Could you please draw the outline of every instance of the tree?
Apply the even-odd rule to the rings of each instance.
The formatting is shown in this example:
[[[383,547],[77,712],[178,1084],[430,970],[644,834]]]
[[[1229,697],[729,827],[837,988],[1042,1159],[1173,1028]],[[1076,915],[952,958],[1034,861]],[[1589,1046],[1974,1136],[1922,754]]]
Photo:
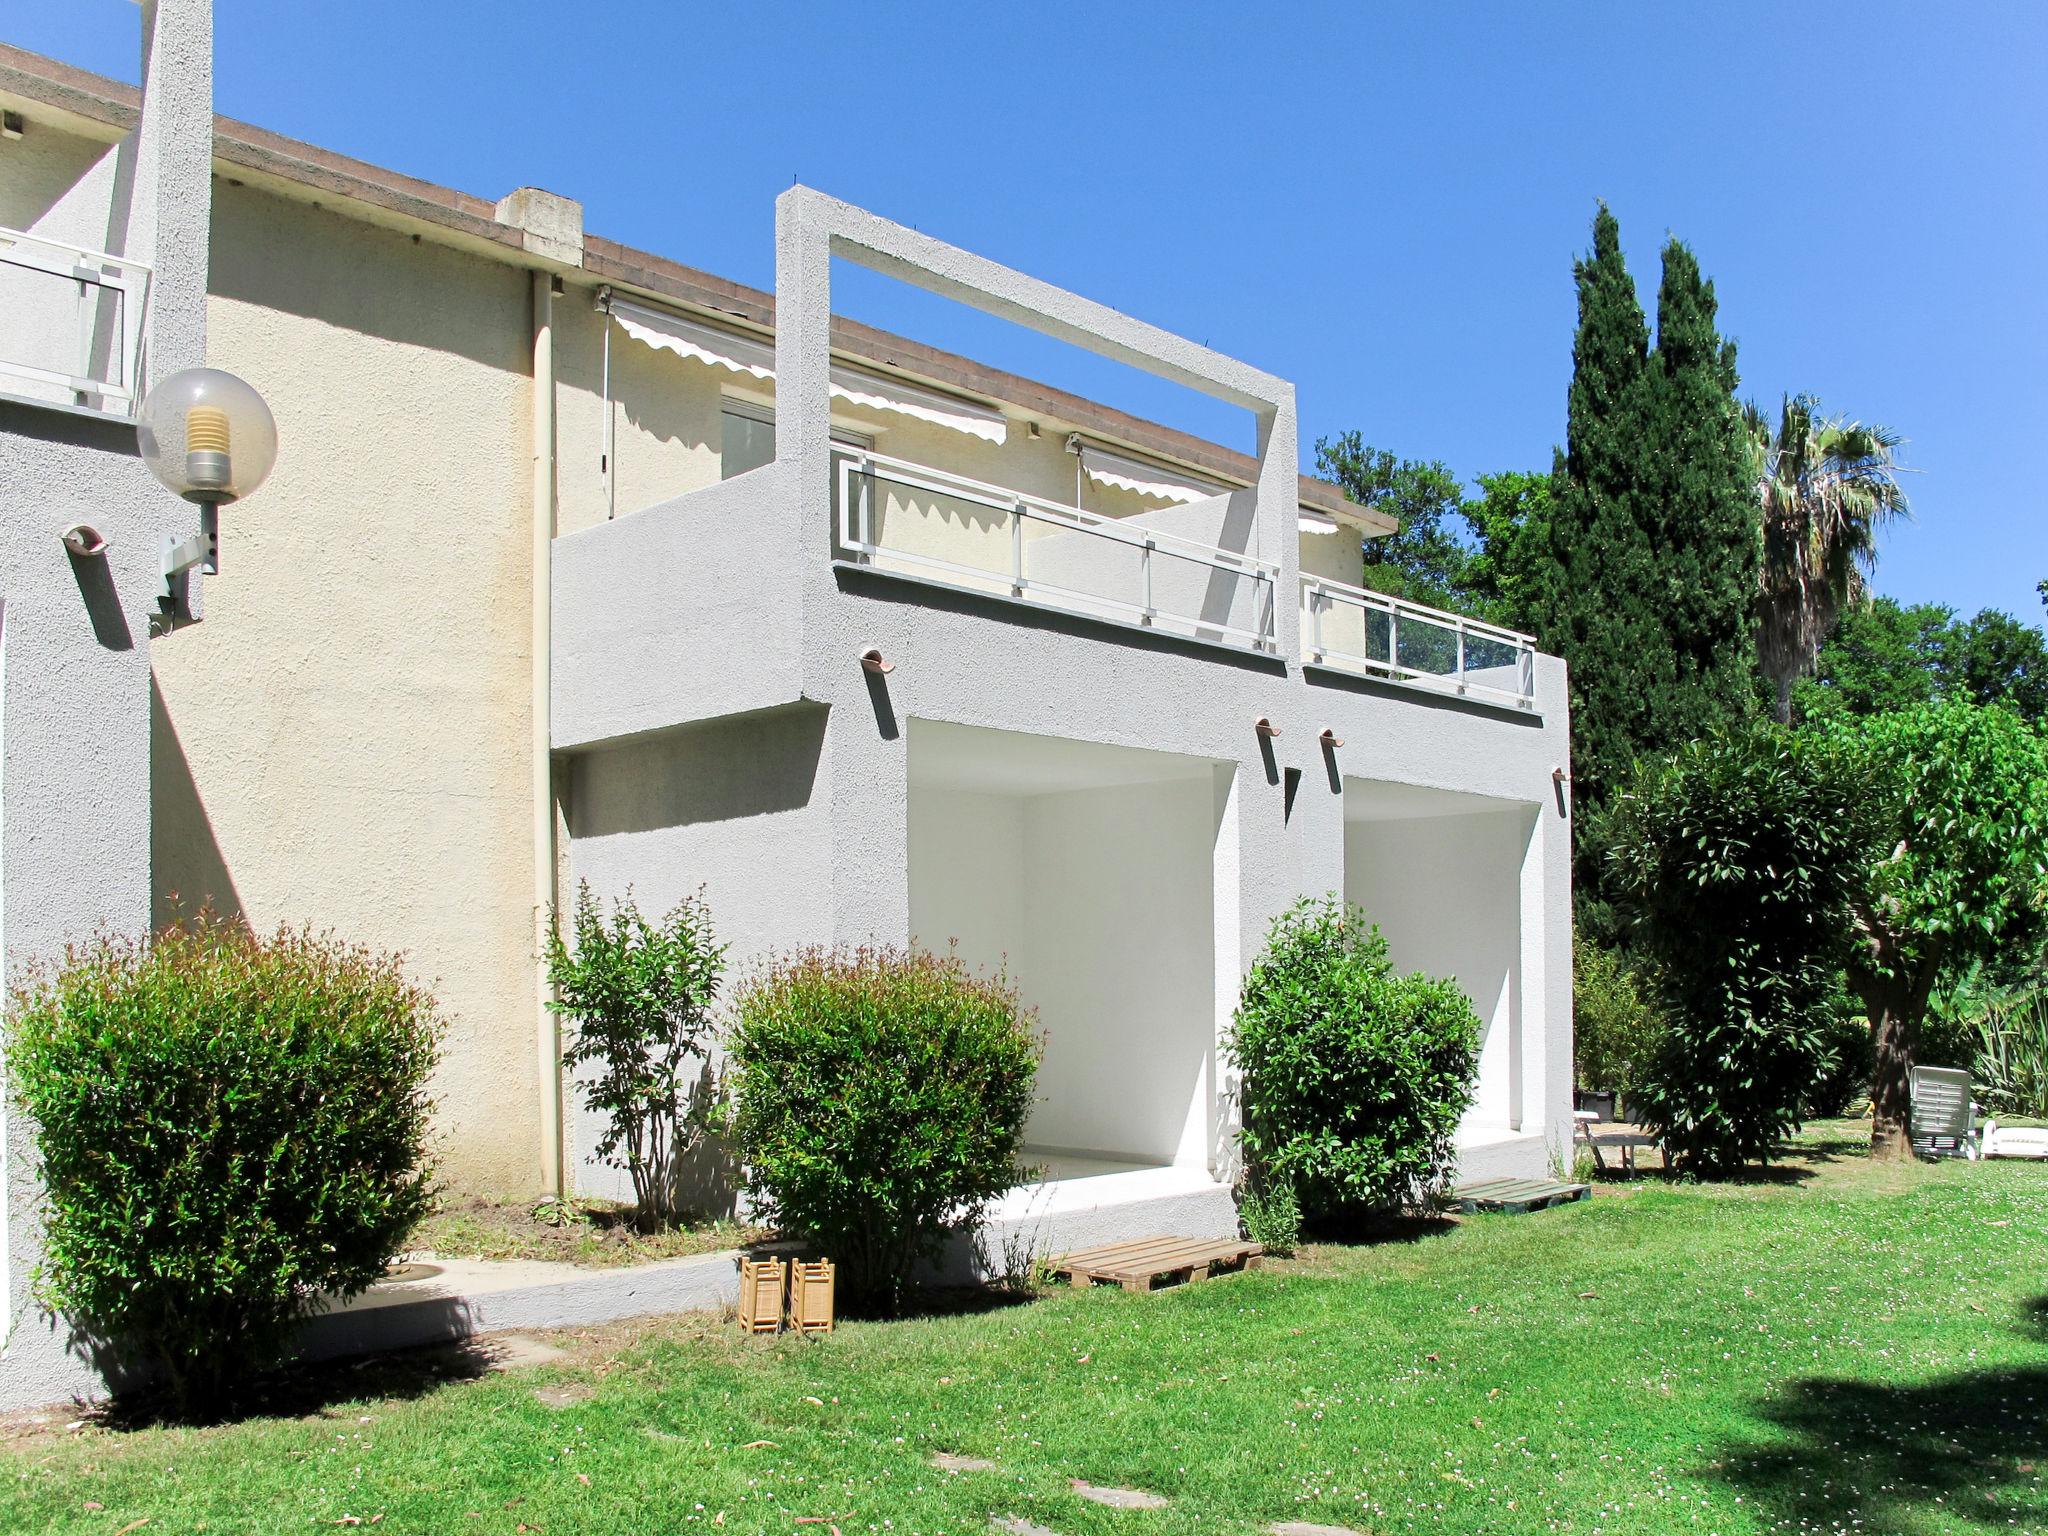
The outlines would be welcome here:
[[[1793,696],[1795,717],[1810,723],[1844,714],[1866,716],[1941,698],[1962,699],[1982,705],[2003,704],[2032,722],[2048,718],[2048,636],[2002,611],[1986,609],[1965,622],[1942,604],[1904,606],[1882,596],[1845,611],[1816,658],[1813,678],[1798,681]]]
[[[1398,531],[1363,543],[1362,586],[1516,629],[1527,628],[1527,566],[1533,550],[1529,532],[1548,511],[1550,476],[1512,471],[1479,477],[1480,498],[1467,498],[1460,482],[1442,462],[1409,460],[1370,445],[1355,431],[1317,442],[1318,471],[1340,483],[1351,498],[1397,518]]]
[[[1969,622],[1951,624],[1940,659],[1942,692],[1947,696],[1966,699],[1982,705],[2004,704],[2029,721],[2038,722],[2048,715],[2048,639],[2042,631],[1998,610],[1983,609]]]
[[[559,912],[552,913],[543,956],[557,997],[548,1007],[573,1024],[561,1061],[579,1076],[586,1109],[607,1119],[595,1149],[599,1159],[628,1173],[634,1191],[636,1224],[646,1231],[666,1227],[680,1215],[682,1166],[705,1132],[709,1106],[698,1087],[714,1032],[712,1009],[724,967],[725,946],[716,943],[709,908],[701,897],[684,900],[657,923],[645,919],[630,896],[614,905],[609,921],[587,883],[580,883],[573,914],[574,950],[563,939]]]
[[[1441,462],[1408,460],[1365,443],[1360,433],[1353,431],[1317,443],[1318,470],[1341,484],[1350,498],[1397,519],[1395,533],[1364,541],[1362,586],[1434,607],[1450,608],[1459,602],[1467,584],[1466,572],[1472,558],[1469,542],[1460,538],[1451,521],[1462,511],[1462,484]]]
[[[1754,405],[1744,407],[1743,418],[1754,456],[1757,494],[1763,521],[1763,559],[1756,603],[1758,658],[1775,691],[1774,712],[1781,725],[1791,723],[1793,682],[1812,668],[1818,650],[1844,610],[1861,598],[1875,559],[1876,532],[1887,522],[1909,512],[1895,456],[1901,437],[1883,427],[1823,415],[1814,396],[1786,396],[1775,435],[1766,417]]]
[[[1902,605],[1890,598],[1880,597],[1845,609],[1816,657],[1811,677],[1797,681],[1793,694],[1795,718],[1812,722],[1842,715],[1864,716],[1909,707],[1932,700],[1940,689],[1943,647],[1954,616],[1952,610],[1937,604]]]
[[[1930,995],[1944,974],[2039,940],[2048,912],[2048,739],[2008,709],[1947,700],[1865,718],[1843,717],[1824,728],[1868,792],[1869,835],[1863,873],[1847,904],[1853,937],[1846,976],[1868,1013],[1873,1043],[1873,1151],[1880,1156],[1904,1157],[1909,1152],[1910,1074],[1919,1030]]]
[[[1665,248],[1655,353],[1635,288],[1622,259],[1617,222],[1603,205],[1594,223],[1593,253],[1575,263],[1579,307],[1565,449],[1556,464],[1557,483],[1533,558],[1532,616],[1543,643],[1570,663],[1574,738],[1574,794],[1582,810],[1601,804],[1638,756],[1662,753],[1746,712],[1760,539],[1748,452],[1735,399],[1735,350],[1716,331],[1714,294],[1689,251],[1674,239]]]
[[[1848,907],[1869,842],[1870,803],[1863,762],[1827,739],[1759,724],[1690,743],[1667,758],[1643,763],[1614,802],[1605,838],[1613,879],[1636,942],[1654,958],[1665,1021],[1631,1094],[1632,1108],[1689,1170],[1722,1174],[1770,1157],[1779,1139],[1799,1121],[1805,1097],[1825,1064]]]

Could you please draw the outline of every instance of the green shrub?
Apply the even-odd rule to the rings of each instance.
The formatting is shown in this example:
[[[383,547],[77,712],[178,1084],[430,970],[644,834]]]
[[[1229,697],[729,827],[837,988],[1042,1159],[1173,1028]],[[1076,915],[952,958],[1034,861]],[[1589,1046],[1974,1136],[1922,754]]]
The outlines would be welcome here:
[[[1873,1064],[1873,1051],[1868,1024],[1853,1000],[1839,990],[1831,1008],[1826,1012],[1820,1031],[1815,1076],[1802,1097],[1802,1114],[1808,1118],[1838,1118],[1857,1112],[1860,1106],[1867,1107]]]
[[[894,1309],[919,1263],[936,1257],[950,1233],[978,1228],[982,1206],[1019,1182],[1017,1159],[1042,1046],[1006,977],[977,978],[954,956],[886,948],[800,952],[750,983],[738,997],[729,1047],[732,1067],[731,1128],[756,1218],[809,1235],[839,1267],[839,1285],[854,1304]]]
[[[1246,1239],[1260,1245],[1266,1252],[1285,1256],[1293,1252],[1300,1240],[1303,1221],[1299,1199],[1291,1183],[1284,1180],[1263,1178],[1245,1180],[1238,1189],[1238,1214]]]
[[[1864,784],[1831,747],[1773,727],[1757,727],[1690,744],[1664,761],[1643,764],[1617,800],[1605,831],[1611,871],[1634,935],[1655,960],[1667,1024],[1632,1096],[1635,1116],[1657,1132],[1687,1170],[1717,1175],[1771,1157],[1780,1138],[1797,1124],[1807,1092],[1822,1074],[1847,923],[1843,914],[1866,844]]]
[[[1653,1053],[1662,1025],[1652,994],[1621,951],[1600,945],[1587,935],[1575,932],[1573,947],[1573,1045],[1576,1086],[1591,1092],[1613,1091],[1626,1100],[1632,1097]]]
[[[181,1413],[215,1412],[243,1374],[278,1359],[322,1292],[350,1297],[376,1280],[431,1203],[428,1083],[440,1028],[432,1000],[405,978],[398,960],[301,930],[259,940],[238,925],[205,915],[142,942],[108,938],[69,952],[61,965],[35,974],[14,994],[8,1058],[19,1104],[32,1119],[47,1203],[43,1298],[71,1320],[80,1342],[156,1366]]]
[[[1976,1093],[1990,1109],[1999,1114],[2048,1119],[2048,990],[2037,990],[1994,1003],[1978,1019],[1979,1038],[1972,1068]]]
[[[1449,981],[1394,974],[1383,938],[1362,913],[1331,898],[1304,899],[1274,921],[1263,953],[1246,977],[1226,1048],[1242,1073],[1242,1141],[1254,1180],[1292,1187],[1307,1218],[1399,1208],[1431,1201],[1443,1190],[1454,1166],[1454,1135],[1472,1100],[1480,1024],[1467,998]]]
[[[585,1107],[607,1121],[594,1152],[601,1162],[628,1172],[635,1194],[635,1223],[645,1232],[673,1225],[679,1215],[681,1164],[703,1140],[715,1090],[706,1068],[714,1031],[712,1009],[724,967],[725,947],[716,943],[708,906],[701,896],[683,901],[656,924],[646,920],[630,897],[615,903],[608,921],[586,882],[579,886],[573,917],[575,944],[572,952],[562,938],[559,913],[552,914],[544,953],[556,999],[549,1006],[572,1024],[561,1059],[577,1076]]]

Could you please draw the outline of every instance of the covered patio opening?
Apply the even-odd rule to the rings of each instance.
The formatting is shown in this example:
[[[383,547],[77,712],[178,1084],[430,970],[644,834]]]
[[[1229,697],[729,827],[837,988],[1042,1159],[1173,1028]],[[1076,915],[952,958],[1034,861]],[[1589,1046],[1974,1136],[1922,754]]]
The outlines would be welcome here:
[[[1036,1013],[1045,1048],[1025,1153],[1052,1184],[1168,1169],[1208,1177],[1216,1135],[1217,937],[1220,916],[1235,930],[1235,881],[1219,894],[1217,846],[1228,812],[1232,768],[1204,758],[914,719],[909,726],[909,907],[914,941],[934,951],[953,945],[966,964],[984,971],[1004,970]]]
[[[1395,968],[1454,979],[1471,999],[1482,1026],[1476,1099],[1460,1133],[1461,1144],[1469,1146],[1518,1134],[1524,1119],[1524,947],[1526,902],[1541,896],[1527,891],[1537,807],[1530,804],[1425,787],[1347,777],[1343,780],[1345,825],[1344,894],[1381,927]]]

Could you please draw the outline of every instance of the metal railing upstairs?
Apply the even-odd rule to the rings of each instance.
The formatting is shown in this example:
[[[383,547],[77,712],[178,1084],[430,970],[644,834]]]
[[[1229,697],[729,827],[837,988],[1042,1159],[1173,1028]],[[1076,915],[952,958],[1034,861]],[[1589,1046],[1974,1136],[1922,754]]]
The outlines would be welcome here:
[[[1535,642],[1530,636],[1358,587],[1303,574],[1303,658],[1317,664],[1465,695],[1476,695],[1526,708],[1533,707]]]
[[[841,548],[867,566],[935,579],[949,585],[1258,651],[1274,650],[1278,566],[1248,554],[1154,526],[1144,517],[1116,519],[865,449],[835,451],[835,492]]]
[[[103,252],[0,226],[0,393],[131,417],[137,408],[142,370],[143,323],[151,275],[148,265]]]

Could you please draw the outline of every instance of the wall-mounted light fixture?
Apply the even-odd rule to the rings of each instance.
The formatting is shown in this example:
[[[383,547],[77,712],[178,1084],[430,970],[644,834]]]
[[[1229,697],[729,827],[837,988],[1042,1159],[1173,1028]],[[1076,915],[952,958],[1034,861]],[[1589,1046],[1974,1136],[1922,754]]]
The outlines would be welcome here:
[[[860,660],[864,669],[871,674],[883,675],[893,672],[895,665],[885,659],[879,649],[871,647],[861,653]]]
[[[159,603],[168,608],[175,604],[175,581],[196,566],[209,575],[219,570],[218,507],[250,495],[264,482],[275,461],[278,440],[274,419],[260,395],[242,379],[218,369],[196,368],[177,371],[155,384],[144,400],[138,416],[138,447],[146,467],[162,484],[200,507],[200,532],[182,541],[164,537]]]
[[[76,523],[61,530],[59,537],[63,546],[70,555],[80,558],[102,557],[110,546],[102,533],[90,524]]]
[[[1255,730],[1260,736],[1270,739],[1279,737],[1282,733],[1280,728],[1272,724],[1268,717],[1261,716],[1255,720]]]
[[[1333,728],[1325,727],[1319,734],[1319,739],[1326,748],[1341,748],[1344,744],[1344,739],[1336,735]]]

